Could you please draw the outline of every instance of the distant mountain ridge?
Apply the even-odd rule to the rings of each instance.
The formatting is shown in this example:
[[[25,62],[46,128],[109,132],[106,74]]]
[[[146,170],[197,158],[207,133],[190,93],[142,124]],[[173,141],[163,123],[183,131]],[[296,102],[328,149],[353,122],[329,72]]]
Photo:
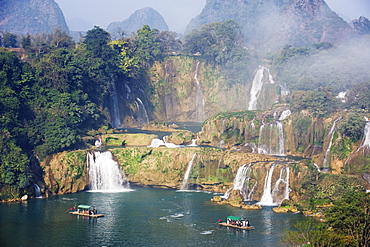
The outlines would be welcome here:
[[[222,21],[232,19],[242,25],[248,48],[264,50],[269,51],[278,49],[287,44],[298,46],[309,46],[315,43],[326,42],[337,42],[346,37],[353,35],[355,31],[351,26],[330,9],[324,0],[230,0],[226,1],[222,0],[207,0],[205,7],[199,16],[193,19],[189,24],[185,32],[188,33],[193,29],[209,23]]]
[[[114,22],[108,25],[107,31],[113,34],[123,31],[125,32],[125,34],[131,35],[131,33],[135,32],[140,29],[145,25],[149,25],[151,29],[157,29],[160,31],[168,31],[168,26],[164,19],[155,9],[149,7],[145,7],[147,8],[140,9],[134,12],[130,17],[125,20],[121,22]]]
[[[0,0],[0,30],[4,32],[9,32],[17,34],[28,34],[51,33],[55,31],[58,28],[63,31],[69,32],[63,13],[58,4],[53,0]]]

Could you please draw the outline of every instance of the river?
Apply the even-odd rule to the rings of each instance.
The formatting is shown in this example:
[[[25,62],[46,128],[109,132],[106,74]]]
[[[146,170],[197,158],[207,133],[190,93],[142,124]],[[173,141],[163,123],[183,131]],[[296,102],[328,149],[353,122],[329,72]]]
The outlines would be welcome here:
[[[263,210],[249,211],[233,208],[227,205],[216,205],[209,200],[215,195],[202,192],[180,192],[173,190],[146,188],[138,187],[129,192],[113,193],[83,192],[40,199],[34,199],[20,203],[8,203],[0,204],[0,246],[133,246],[241,246],[277,246],[282,233],[285,228],[290,228],[299,220],[303,219],[303,215],[295,214],[275,214],[270,207],[264,207]],[[219,227],[216,223],[218,219],[226,219],[228,215],[233,215],[247,218],[256,229],[249,231],[236,230]],[[89,218],[67,214],[69,207],[79,204],[87,204],[94,205],[98,208],[98,212],[106,215],[102,218]]]

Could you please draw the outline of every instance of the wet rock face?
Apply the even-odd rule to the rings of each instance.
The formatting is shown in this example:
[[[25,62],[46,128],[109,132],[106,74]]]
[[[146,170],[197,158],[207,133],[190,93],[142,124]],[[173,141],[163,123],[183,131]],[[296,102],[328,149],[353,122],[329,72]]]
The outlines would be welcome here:
[[[65,152],[56,154],[48,158],[40,164],[44,171],[44,187],[42,192],[47,196],[53,194],[61,194],[74,193],[86,189],[88,185],[86,166],[86,151],[77,151],[73,152]]]

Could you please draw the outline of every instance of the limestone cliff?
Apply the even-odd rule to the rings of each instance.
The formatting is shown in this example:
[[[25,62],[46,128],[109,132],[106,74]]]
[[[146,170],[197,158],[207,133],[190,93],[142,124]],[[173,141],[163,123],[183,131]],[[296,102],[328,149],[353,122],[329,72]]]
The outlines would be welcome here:
[[[351,35],[352,29],[349,25],[334,12],[333,12],[323,0],[284,0],[282,1],[270,0],[259,1],[255,0],[248,1],[234,0],[230,1],[216,0],[207,0],[206,5],[199,16],[193,19],[188,26],[186,32],[189,32],[194,29],[209,23],[231,19],[242,25],[244,28],[243,32],[245,36],[248,48],[268,52],[278,49],[287,44],[291,44],[297,46],[308,46],[314,43],[324,42],[337,42],[343,38]]]
[[[86,151],[81,150],[81,151],[68,152],[58,153],[49,157],[44,161],[40,165],[44,172],[43,182],[44,186],[40,186],[43,193],[47,196],[53,194],[59,194],[74,193],[86,189],[88,184],[86,165]]]
[[[17,34],[22,34],[24,35],[29,34],[52,33],[58,28],[69,33],[69,31],[62,12],[57,3],[53,0],[0,0],[0,30],[4,32],[9,32]]]

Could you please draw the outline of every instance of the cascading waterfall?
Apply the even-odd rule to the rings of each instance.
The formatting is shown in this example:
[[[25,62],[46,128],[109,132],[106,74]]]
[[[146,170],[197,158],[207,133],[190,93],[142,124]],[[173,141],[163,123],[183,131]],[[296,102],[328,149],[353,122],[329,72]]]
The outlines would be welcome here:
[[[245,164],[239,167],[236,175],[233,182],[233,187],[226,191],[223,197],[224,198],[229,198],[231,191],[235,190],[239,190],[243,198],[243,200],[251,200],[251,192],[249,189],[250,175],[252,168],[252,163],[248,164]]]
[[[323,162],[323,168],[328,168],[328,158],[331,151],[332,143],[334,135],[334,133],[336,126],[337,122],[343,117],[340,117],[334,121],[332,126],[327,136],[329,140],[330,140],[327,148],[325,154]]]
[[[271,189],[272,179],[272,177],[276,164],[272,164],[269,170],[267,171],[264,184],[264,189],[262,197],[261,196],[261,201],[256,204],[267,206],[274,206],[278,204],[274,203],[274,202]]]
[[[135,101],[137,108],[137,121],[141,124],[145,124],[149,123],[149,117],[148,117],[146,109],[143,103],[140,98],[136,98],[136,101]]]
[[[191,160],[189,161],[186,172],[185,173],[181,188],[180,190],[188,190],[189,188],[189,187],[188,183],[191,172],[193,165],[194,160],[196,156],[196,153],[194,153]]]
[[[271,75],[269,70],[267,68],[260,66],[257,71],[252,83],[252,86],[250,92],[250,98],[249,103],[248,110],[257,110],[257,101],[262,89],[262,87],[264,83],[264,74],[265,70],[268,71],[268,79],[271,84],[274,84],[274,82]]]
[[[198,70],[200,62],[198,62],[196,66],[195,74],[194,77],[196,84],[197,89],[196,92],[196,101],[195,99],[196,106],[196,120],[202,122],[200,121],[204,121],[205,117],[205,103],[204,98],[203,91],[201,87],[200,83],[198,79]]]
[[[35,183],[34,185],[35,195],[36,198],[42,198],[41,190],[39,186]]]
[[[113,93],[111,99],[111,114],[112,124],[113,128],[117,128],[121,127],[121,118],[119,108],[119,103],[117,90],[116,85],[113,81],[113,87],[112,85]]]
[[[87,152],[87,163],[88,173],[90,185],[90,189],[93,191],[116,192],[125,191],[129,190],[129,182],[128,180],[120,169],[118,163],[114,161],[112,153],[108,151],[103,152]]]

